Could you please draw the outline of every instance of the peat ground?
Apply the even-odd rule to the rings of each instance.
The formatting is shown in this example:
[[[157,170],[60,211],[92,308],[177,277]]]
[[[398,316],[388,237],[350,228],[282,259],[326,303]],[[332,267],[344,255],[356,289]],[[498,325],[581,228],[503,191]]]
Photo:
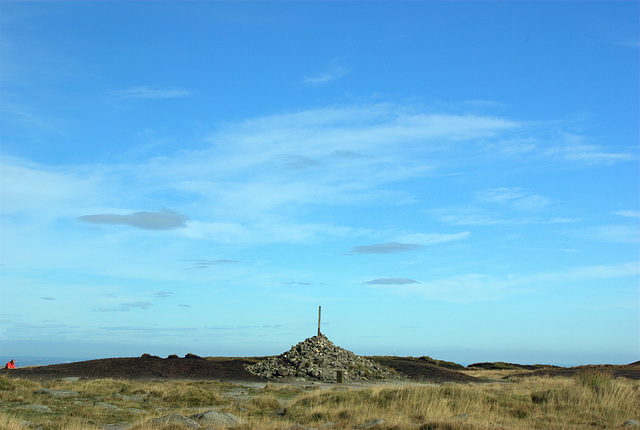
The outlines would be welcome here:
[[[230,358],[226,357],[204,358],[197,357],[181,358],[174,357],[166,358],[146,355],[138,358],[110,358],[51,365],[20,368],[9,370],[0,370],[0,375],[36,380],[48,380],[75,377],[90,379],[99,379],[108,378],[134,380],[151,380],[174,379],[237,381],[262,381],[258,377],[245,370],[244,366],[260,361],[262,357],[250,358]]]
[[[269,357],[211,357],[203,358],[196,356],[162,358],[148,355],[140,357],[128,358],[110,358],[51,365],[19,368],[11,370],[0,369],[0,375],[36,380],[51,380],[72,377],[91,379],[108,378],[134,380],[214,380],[234,382],[266,382],[267,380],[257,377],[246,370],[245,366],[259,362]],[[394,370],[399,379],[416,382],[444,383],[449,382],[465,383],[482,382],[484,380],[471,375],[469,371],[474,369],[501,368],[503,363],[486,363],[464,367],[453,363],[441,362],[423,357],[417,358],[411,357],[373,356],[367,358]],[[510,364],[510,369],[515,370],[520,368],[522,372],[512,373],[506,378],[519,378],[533,376],[556,376],[569,377],[581,372],[592,370],[606,370],[616,377],[640,380],[640,362],[624,365],[597,365],[566,368],[554,366],[531,366]]]

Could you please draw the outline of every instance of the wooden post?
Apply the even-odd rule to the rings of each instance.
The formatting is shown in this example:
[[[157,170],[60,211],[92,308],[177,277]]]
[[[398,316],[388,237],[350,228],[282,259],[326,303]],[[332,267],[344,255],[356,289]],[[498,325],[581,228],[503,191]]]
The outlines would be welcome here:
[[[319,306],[318,319],[318,330],[317,332],[318,338],[321,334],[321,329],[320,331],[321,321],[321,306]]]

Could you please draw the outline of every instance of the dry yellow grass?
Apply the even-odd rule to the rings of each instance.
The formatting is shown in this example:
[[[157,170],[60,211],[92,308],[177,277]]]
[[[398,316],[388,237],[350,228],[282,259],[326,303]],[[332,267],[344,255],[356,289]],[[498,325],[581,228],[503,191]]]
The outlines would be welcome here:
[[[523,372],[522,370],[506,369],[466,369],[459,372],[478,378],[483,379],[503,379],[510,376]]]
[[[593,373],[571,378],[526,378],[508,383],[427,385],[423,384],[376,386],[358,389],[339,386],[321,390],[269,384],[262,389],[245,390],[248,396],[231,395],[232,385],[215,382],[190,382],[186,381],[152,382],[108,380],[78,381],[55,381],[46,384],[48,388],[72,390],[80,393],[79,398],[59,399],[33,394],[42,384],[24,380],[0,378],[0,429],[23,430],[22,421],[27,420],[46,430],[81,430],[98,429],[107,424],[127,421],[133,430],[168,430],[176,427],[149,426],[148,419],[172,413],[187,415],[212,409],[232,413],[247,421],[239,428],[245,430],[270,429],[285,429],[297,424],[307,427],[317,427],[334,422],[334,428],[349,428],[378,419],[384,419],[379,429],[482,429],[497,428],[520,429],[549,429],[620,428],[626,420],[640,420],[640,382]],[[54,412],[45,414],[21,408],[30,404],[49,405]],[[146,396],[144,402],[133,402],[113,397],[114,393]],[[103,409],[95,406],[99,401],[118,405],[118,410]],[[129,407],[145,412],[131,413]]]
[[[637,381],[612,380],[599,390],[568,378],[536,378],[508,384],[500,383],[476,385],[413,386],[390,388],[380,387],[357,391],[328,391],[309,393],[298,398],[287,408],[294,421],[315,426],[327,422],[336,422],[341,427],[349,427],[379,418],[385,419],[389,428],[415,428],[416,424],[430,426],[484,428],[495,426],[518,429],[523,428],[614,428],[631,419],[639,419],[640,389]]]

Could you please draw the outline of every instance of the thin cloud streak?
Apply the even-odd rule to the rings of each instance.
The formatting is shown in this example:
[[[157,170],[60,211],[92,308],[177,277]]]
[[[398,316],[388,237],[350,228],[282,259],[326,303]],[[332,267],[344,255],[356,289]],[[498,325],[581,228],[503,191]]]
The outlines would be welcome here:
[[[543,196],[532,194],[528,194],[518,187],[503,187],[499,188],[496,188],[484,190],[477,192],[475,197],[478,202],[493,204],[507,204],[519,210],[539,210],[549,205],[550,199]]]
[[[385,243],[383,244],[368,245],[360,246],[356,246],[352,248],[352,254],[386,254],[418,250],[422,247],[419,245],[403,243]]]
[[[454,207],[430,209],[426,212],[433,214],[439,221],[454,225],[501,225],[558,224],[575,222],[577,219],[549,215],[549,209],[552,205],[552,201],[548,197],[528,192],[519,187],[501,187],[481,190],[474,193],[472,200],[466,205]]]
[[[613,212],[614,215],[622,216],[623,217],[636,218],[640,218],[640,211],[636,210],[621,210],[619,211]]]
[[[79,221],[99,225],[126,225],[145,230],[171,230],[186,227],[187,216],[172,210],[165,209],[157,212],[136,212],[128,215],[110,214],[85,215],[77,218]]]
[[[103,313],[118,312],[129,312],[133,310],[147,310],[151,308],[154,304],[147,302],[142,302],[138,302],[122,303],[118,307],[112,308],[106,308],[102,307],[95,310]]]
[[[155,293],[155,297],[162,298],[167,298],[172,296],[175,294],[172,292],[163,291]]]
[[[188,90],[177,88],[153,88],[146,86],[137,86],[114,92],[114,95],[119,98],[126,99],[164,99],[181,98],[191,96],[192,92]]]
[[[638,160],[638,155],[631,152],[610,152],[597,145],[576,144],[553,148],[546,151],[546,155],[554,156],[558,155],[564,158],[568,161],[589,164],[600,164],[611,165],[617,162],[630,161]]]
[[[198,269],[207,269],[211,267],[223,264],[234,264],[240,262],[236,260],[220,259],[215,260],[199,259],[191,259],[189,260],[182,260],[180,261],[188,262],[192,264],[187,270]]]
[[[417,244],[423,246],[431,246],[464,240],[468,239],[471,234],[469,231],[459,232],[461,233],[447,234],[419,233],[404,234],[398,237],[398,241]]]
[[[625,225],[603,225],[585,229],[583,230],[570,232],[569,235],[585,239],[613,243],[631,244],[640,242],[640,233],[637,226]]]
[[[314,85],[319,85],[323,84],[340,79],[348,74],[349,74],[349,70],[337,65],[332,65],[328,70],[320,74],[310,77],[306,78],[304,81],[305,84]]]
[[[402,285],[415,284],[419,284],[419,282],[415,280],[406,278],[378,278],[373,280],[365,282],[365,284],[370,285]]]
[[[312,286],[317,284],[306,282],[299,282],[291,281],[289,282],[282,282],[279,284],[284,285],[290,285],[307,286]]]

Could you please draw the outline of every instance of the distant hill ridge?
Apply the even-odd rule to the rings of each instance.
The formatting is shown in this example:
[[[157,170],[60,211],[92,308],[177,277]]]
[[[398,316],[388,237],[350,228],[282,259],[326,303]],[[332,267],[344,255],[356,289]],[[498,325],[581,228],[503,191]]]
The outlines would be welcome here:
[[[501,362],[484,362],[471,364],[466,369],[474,369],[497,370],[535,370],[556,368],[560,368],[560,366],[538,364],[532,365],[522,365],[513,363]]]

